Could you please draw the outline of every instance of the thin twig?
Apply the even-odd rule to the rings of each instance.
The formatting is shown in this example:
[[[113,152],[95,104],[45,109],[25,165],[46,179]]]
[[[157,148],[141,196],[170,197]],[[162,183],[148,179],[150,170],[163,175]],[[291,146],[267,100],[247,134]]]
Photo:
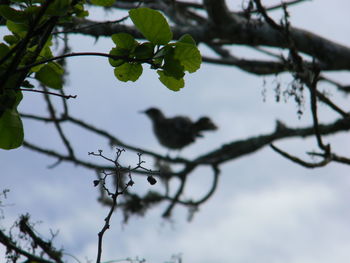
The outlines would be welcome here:
[[[333,102],[326,96],[320,92],[316,89],[316,92],[317,98],[325,104],[329,106],[332,109],[343,117],[345,118],[350,117],[349,113],[348,113],[343,110],[337,105]]]
[[[272,144],[270,144],[270,146],[272,149],[291,161],[296,163],[304,167],[309,168],[317,168],[326,166],[331,160],[331,158],[326,158],[320,162],[316,163],[312,163],[304,161],[301,159],[297,157],[291,155],[284,151],[283,151]]]
[[[106,25],[111,24],[115,24],[120,23],[124,21],[129,18],[129,15],[125,16],[120,19],[115,20],[111,21],[98,22],[95,24],[84,26],[79,27],[78,29],[85,29],[92,28],[98,26]],[[63,34],[73,33],[72,32],[74,31],[70,30],[62,30],[64,31],[59,31],[51,33],[54,35]]]
[[[104,189],[108,194],[111,197],[112,201],[109,211],[105,219],[104,220],[105,222],[101,230],[98,234],[98,247],[96,263],[100,263],[102,254],[103,237],[105,233],[110,227],[110,221],[114,211],[117,205],[117,200],[118,196],[122,194],[126,191],[128,187],[131,187],[134,183],[131,177],[130,172],[130,168],[129,170],[129,176],[130,180],[128,182],[123,188],[120,192],[119,189],[119,184],[118,182],[115,186],[115,192],[111,193],[108,188],[105,187],[105,180],[108,174],[105,173],[105,177],[102,180],[102,182]],[[117,155],[114,160],[105,156],[102,153],[102,149],[101,151],[100,149],[98,154],[90,153],[94,155],[102,157],[106,160],[111,161],[115,166],[115,173],[112,173],[118,178],[117,181],[121,180],[121,177],[123,172],[119,163],[119,159],[121,155],[125,150],[123,149],[117,149]],[[140,166],[142,162],[138,162],[138,166]]]
[[[272,11],[283,8],[283,5],[289,6],[301,3],[302,2],[309,1],[311,0],[292,0],[294,1],[285,2],[284,0],[283,4],[278,4],[263,8],[267,11]],[[256,13],[261,12],[257,9],[253,9],[252,11],[251,9],[249,13]],[[244,12],[245,11],[241,12],[244,13]]]
[[[169,218],[173,209],[175,206],[184,190],[186,183],[187,175],[193,171],[196,167],[199,164],[193,163],[191,164],[187,164],[183,170],[178,174],[178,178],[180,179],[180,185],[176,193],[172,199],[171,203],[169,205],[163,213],[162,216],[165,218]]]
[[[349,165],[350,165],[350,158],[345,157],[337,155],[337,154],[332,153],[329,158],[333,159],[331,160],[333,161],[344,164]],[[308,152],[308,154],[314,156],[318,156],[325,157],[325,154],[323,153]]]
[[[131,58],[127,56],[120,56],[112,55],[107,53],[93,52],[74,52],[76,53],[71,53],[57,56],[50,58],[41,60],[31,64],[19,68],[14,72],[19,72],[27,70],[33,67],[53,61],[59,60],[62,59],[69,57],[82,56],[98,56],[110,58],[116,60],[120,59],[125,61],[128,62],[132,62],[147,63],[151,65],[156,66],[158,66],[152,63],[151,59],[143,59]]]
[[[54,121],[54,125],[61,139],[66,147],[67,150],[69,154],[72,158],[76,158],[73,156],[75,156],[74,151],[69,140],[68,139],[65,135],[61,126],[61,123],[58,121],[56,121],[56,115],[54,107],[51,102],[50,98],[46,92],[45,94],[44,92],[44,97],[47,103],[49,112],[53,121]],[[47,90],[45,87],[44,90],[45,91],[47,92]]]
[[[198,206],[206,202],[215,192],[217,188],[219,179],[220,171],[220,170],[217,165],[213,165],[212,168],[214,173],[213,176],[213,181],[209,190],[203,197],[196,201],[190,200],[188,201],[178,200],[175,202],[188,206]],[[164,196],[163,198],[168,200],[172,200],[174,199],[168,196]]]
[[[23,91],[28,92],[26,91],[39,93],[46,94],[47,94],[55,96],[61,97],[65,99],[75,98],[74,99],[78,96],[76,95],[67,95],[61,94],[50,92],[46,90],[46,91],[30,89],[29,89],[20,88],[15,90],[18,90]]]
[[[320,72],[314,72],[314,74],[313,78],[309,87],[310,93],[310,97],[311,111],[313,120],[313,124],[318,145],[321,149],[325,151],[326,154],[330,154],[330,145],[325,145],[323,142],[319,129],[319,124],[317,110],[317,101],[316,97],[317,85],[317,81],[319,73]]]
[[[254,0],[254,2],[257,8],[257,11],[263,16],[265,20],[270,26],[278,31],[283,31],[283,27],[275,22],[267,13],[266,9],[262,5],[260,0]]]

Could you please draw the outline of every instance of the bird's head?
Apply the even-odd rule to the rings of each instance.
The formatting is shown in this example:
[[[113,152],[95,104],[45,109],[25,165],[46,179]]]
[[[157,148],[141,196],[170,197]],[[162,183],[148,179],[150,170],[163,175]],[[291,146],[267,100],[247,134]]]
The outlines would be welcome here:
[[[196,128],[200,131],[209,130],[216,130],[217,128],[217,126],[212,122],[210,118],[206,117],[201,117],[195,124]]]
[[[164,118],[164,116],[162,112],[157,108],[151,107],[153,108],[150,108],[144,111],[141,112],[145,114],[151,119],[154,120],[158,120]]]

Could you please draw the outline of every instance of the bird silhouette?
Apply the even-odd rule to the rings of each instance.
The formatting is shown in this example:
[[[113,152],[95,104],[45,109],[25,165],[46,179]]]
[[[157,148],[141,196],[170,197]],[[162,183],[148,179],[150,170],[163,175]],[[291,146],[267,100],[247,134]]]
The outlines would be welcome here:
[[[207,117],[203,117],[199,118],[196,122],[192,122],[190,118],[183,116],[177,116],[170,118],[165,117],[163,113],[159,109],[155,108],[150,108],[142,112],[151,119],[153,126],[153,130],[160,144],[166,147],[166,148],[180,150],[184,147],[194,142],[199,137],[203,136],[200,132],[206,131],[213,130],[217,129],[216,125]]]

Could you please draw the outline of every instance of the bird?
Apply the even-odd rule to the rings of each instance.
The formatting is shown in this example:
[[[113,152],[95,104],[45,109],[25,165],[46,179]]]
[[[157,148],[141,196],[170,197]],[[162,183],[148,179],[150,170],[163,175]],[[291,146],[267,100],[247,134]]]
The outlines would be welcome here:
[[[203,137],[202,132],[205,131],[216,130],[217,126],[207,117],[203,117],[199,118],[196,122],[191,121],[191,119],[185,116],[177,116],[170,118],[165,117],[165,116],[160,109],[153,107],[143,111],[150,119],[151,119],[154,133],[160,144],[169,149],[174,150],[180,150],[186,146],[194,142],[199,137]]]

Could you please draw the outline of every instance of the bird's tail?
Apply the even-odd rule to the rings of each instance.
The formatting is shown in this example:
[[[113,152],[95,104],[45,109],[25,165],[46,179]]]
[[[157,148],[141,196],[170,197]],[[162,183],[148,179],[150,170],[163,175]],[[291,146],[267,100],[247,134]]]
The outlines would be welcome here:
[[[217,126],[209,119],[211,118],[205,117],[201,117],[196,123],[195,121],[194,128],[198,135],[196,135],[200,137],[203,136],[199,133],[202,131],[212,130],[216,130],[217,128]]]

